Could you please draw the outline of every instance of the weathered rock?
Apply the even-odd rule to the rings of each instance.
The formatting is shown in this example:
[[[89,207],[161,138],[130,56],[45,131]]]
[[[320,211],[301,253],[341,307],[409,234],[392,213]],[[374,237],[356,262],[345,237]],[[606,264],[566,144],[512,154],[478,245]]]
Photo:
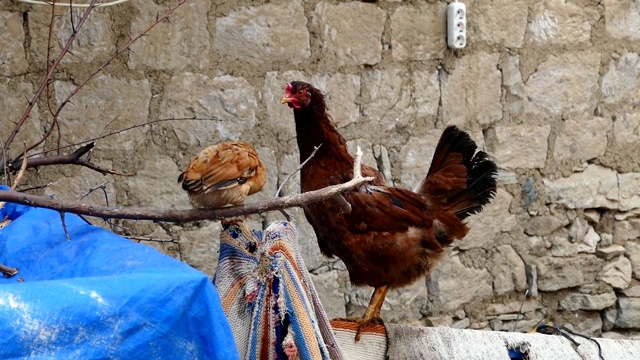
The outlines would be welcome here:
[[[547,195],[546,199],[547,203],[556,203],[565,205],[570,208],[599,208],[617,209],[619,196],[618,185],[618,178],[616,174],[613,170],[596,165],[589,165],[583,172],[573,174],[568,177],[554,180],[544,179],[543,183],[547,188]]]
[[[339,66],[346,65],[375,65],[381,61],[382,47],[381,37],[386,19],[386,12],[376,5],[359,2],[339,3],[335,5],[325,2],[321,2],[316,6],[313,18],[313,23],[319,25],[321,33],[323,60]]]
[[[465,267],[461,262],[459,256],[448,256],[435,267],[427,278],[427,286],[430,297],[432,297],[439,308],[453,310],[473,300],[480,300],[492,294],[492,279],[490,273],[485,269],[478,269]],[[454,278],[447,275],[453,273],[459,274]]]
[[[502,80],[505,93],[505,98],[507,107],[506,111],[510,116],[514,117],[518,115],[522,112],[524,104],[525,90],[524,84],[520,70],[520,56],[506,56],[502,64]]]
[[[296,64],[300,64],[310,57],[309,34],[307,30],[307,20],[304,14],[304,9],[300,1],[296,0],[292,2],[279,4],[268,3],[263,5],[251,7],[242,7],[230,12],[228,16],[216,18],[216,22],[213,51],[219,56],[225,56],[252,64],[259,64],[281,60]]]
[[[591,28],[600,17],[596,9],[558,0],[545,0],[534,4],[532,10],[531,21],[529,22],[527,36],[527,42],[539,45],[565,45],[589,42],[591,35]]]
[[[453,319],[449,316],[444,315],[441,315],[437,316],[430,316],[425,318],[425,325],[431,327],[436,327],[440,326],[451,327],[453,324]]]
[[[604,0],[605,16],[605,28],[608,34],[615,38],[619,38],[640,39],[640,4],[636,1]]]
[[[566,53],[557,57],[552,55],[539,65],[534,73],[528,79],[525,86],[528,100],[525,104],[525,113],[546,117],[568,113],[581,112],[591,108],[595,102],[598,83],[598,73],[600,65],[600,54],[593,52],[585,52],[581,53]]]
[[[543,291],[551,291],[578,286],[593,282],[597,275],[604,265],[604,261],[592,255],[580,255],[575,257],[565,258],[543,257],[533,260],[538,268],[538,288]]]
[[[410,78],[405,79],[407,72],[403,69],[390,69],[388,70],[373,70],[364,73],[362,83],[362,114],[366,123],[366,129],[372,139],[390,140],[386,134],[390,131],[395,131],[397,127],[411,126],[419,119],[437,115],[440,97],[440,85],[437,79],[436,72],[415,71]]]
[[[509,213],[508,209],[513,199],[512,195],[499,187],[495,197],[489,205],[485,207],[481,213],[472,216],[467,220],[470,230],[463,240],[454,243],[454,246],[464,250],[481,247],[486,247],[493,243],[500,234],[508,232],[517,226],[517,220],[515,215]]]
[[[89,63],[113,54],[115,39],[112,28],[112,20],[107,12],[98,10],[91,12],[84,25],[79,31],[70,49],[70,54],[66,54],[62,59],[62,63]],[[46,63],[47,49],[49,37],[49,29],[51,22],[51,7],[35,7],[29,8],[28,24],[31,41],[30,45],[31,55],[38,63]],[[74,26],[78,26],[78,21],[87,9],[81,8],[75,8],[71,11],[65,7],[56,7],[56,20],[53,25],[50,56],[54,59],[59,54],[74,31]],[[22,32],[22,18],[20,18],[20,29]]]
[[[103,175],[85,167],[80,167],[66,173],[67,176],[62,177],[51,183],[45,188],[44,193],[47,196],[54,196],[58,199],[80,201],[85,204],[103,206],[112,205],[116,203],[116,190],[114,186],[114,179],[112,175]],[[111,169],[111,161],[93,161],[106,169]],[[90,190],[100,186],[104,183],[104,191],[94,191],[89,194]]]
[[[186,69],[205,69],[210,63],[210,29],[207,17],[211,4],[207,2],[196,2],[184,3],[170,18],[171,22],[163,21],[147,34],[143,41],[136,41],[131,47],[128,65],[131,69],[146,67],[157,69],[179,70]],[[133,20],[131,27],[131,35],[138,34],[155,21],[157,15],[165,13],[167,9],[166,5],[143,1],[132,3],[133,11],[138,14]],[[236,47],[240,52],[243,47]],[[109,12],[103,12],[107,17]]]
[[[351,124],[358,122],[360,115],[360,108],[357,103],[361,88],[361,81],[359,76],[350,74],[320,74],[311,76],[311,83],[324,93],[329,112],[339,128],[345,127]],[[289,118],[293,119],[292,111],[286,106],[282,106],[278,100],[276,105],[286,110],[286,117],[274,120],[283,122],[293,127],[291,122],[285,119]],[[277,100],[283,95],[284,84],[280,84],[279,92],[275,92],[280,96]],[[290,78],[288,81],[294,80]]]
[[[580,310],[601,310],[615,305],[616,301],[616,294],[610,287],[608,292],[600,294],[569,293],[559,301],[559,308],[563,310],[575,311]]]
[[[474,15],[474,21],[469,23],[469,33],[472,38],[476,36],[481,40],[488,43],[513,48],[518,48],[522,47],[527,23],[527,6],[524,0],[498,0],[496,1],[484,1],[473,3],[473,8],[469,7],[469,11],[472,11]],[[510,25],[508,28],[503,25],[508,22]]]
[[[615,222],[614,227],[613,241],[617,244],[622,245],[626,244],[627,240],[634,240],[640,237],[640,218],[631,218],[624,221],[619,221]]]
[[[542,256],[547,254],[547,246],[543,238],[538,236],[527,237],[526,244],[527,246],[528,254],[536,256]]]
[[[488,316],[495,316],[503,314],[518,313],[526,313],[541,309],[544,307],[540,302],[533,299],[528,299],[523,302],[521,301],[514,301],[503,304],[499,303],[494,303],[486,305],[485,314]]]
[[[625,256],[619,256],[618,258],[606,263],[596,278],[608,284],[617,289],[626,289],[631,281],[632,269],[631,262]]]
[[[625,249],[623,246],[617,245],[610,245],[610,246],[598,248],[596,251],[596,256],[603,259],[608,260],[623,254],[625,253]]]
[[[591,223],[598,223],[600,220],[601,214],[597,211],[599,210],[591,209],[586,209],[588,210],[584,210],[583,215],[584,213],[584,218],[590,222]]]
[[[578,316],[567,320],[566,326],[573,329],[576,332],[587,336],[596,337],[601,335],[603,323],[600,315],[596,312],[583,312]]]
[[[623,211],[627,211],[636,209],[640,208],[640,193],[638,190],[640,187],[640,173],[625,173],[618,175],[619,185],[619,192],[620,200],[619,209]]]
[[[617,317],[615,323],[615,327],[622,328],[636,328],[640,327],[640,298],[634,298],[621,296],[618,298],[617,311]]]
[[[60,126],[62,133],[66,134],[63,139],[63,144],[75,143],[92,139],[108,132],[125,128],[137,123],[145,123],[149,115],[149,105],[151,98],[151,88],[148,80],[121,79],[106,75],[99,75],[84,87],[81,92],[76,93],[60,114]],[[140,127],[132,130],[102,139],[98,143],[98,147],[103,149],[131,151],[137,146],[142,144],[140,140],[148,130],[148,127]],[[77,86],[71,81],[55,81],[54,85],[57,103],[61,103]],[[88,122],[87,119],[95,119]]]
[[[344,303],[345,295],[338,281],[338,270],[332,270],[319,274],[311,274],[311,277],[318,293],[321,302],[328,317],[330,318],[346,318],[346,309]]]
[[[582,242],[589,228],[588,222],[581,217],[577,217],[573,222],[569,230],[569,240],[572,242]]]
[[[563,130],[558,135],[555,142],[554,153],[554,158],[558,161],[567,160],[584,161],[599,157],[605,154],[607,143],[607,138],[599,135],[610,132],[613,123],[609,117],[586,117],[585,118],[565,121]]]
[[[529,235],[538,236],[542,236],[550,234],[560,228],[569,224],[568,219],[561,219],[556,216],[538,216],[530,218],[527,222],[524,228],[524,232]]]
[[[625,251],[626,249],[625,255],[630,261],[632,268],[632,274],[636,279],[640,280],[640,243],[637,239],[633,241],[628,241],[625,245]]]
[[[525,265],[522,259],[510,245],[502,245],[497,247],[490,252],[490,263],[494,265],[488,269],[494,277],[493,284],[493,290],[496,295],[500,295],[514,291],[521,291],[525,289],[527,285],[525,273]]]
[[[609,136],[608,154],[615,154],[615,163],[620,172],[638,172],[638,165],[637,161],[640,157],[640,142],[637,140],[640,135],[638,132],[640,125],[640,112],[631,111],[627,112],[623,110],[620,114],[614,117],[613,130]],[[638,210],[634,211],[638,215]]]
[[[144,163],[144,167],[138,170],[135,176],[127,178],[128,191],[126,197],[125,204],[129,206],[142,206],[159,209],[171,209],[190,208],[188,197],[185,192],[179,190],[176,185],[176,180],[174,176],[167,176],[167,174],[179,174],[180,170],[174,161],[170,158],[153,151],[148,159]]]
[[[239,78],[226,75],[217,77],[186,72],[178,74],[172,77],[164,90],[167,95],[163,97],[160,106],[161,117],[169,118],[174,117],[196,117],[206,119],[202,121],[175,121],[162,124],[160,127],[166,131],[170,139],[174,137],[178,140],[178,148],[187,149],[195,154],[197,150],[222,140],[249,140],[246,136],[246,130],[254,127],[256,123],[257,98],[255,89],[243,78]]]
[[[550,125],[537,126],[522,125],[518,126],[496,126],[495,131],[496,138],[492,148],[488,148],[495,156],[499,166],[511,169],[524,168],[524,169],[541,168],[545,166],[550,130]]]
[[[3,109],[3,117],[5,120],[0,128],[0,139],[5,143],[15,127],[14,123],[17,123],[28,105],[27,99],[31,99],[33,95],[34,90],[31,84],[20,78],[8,78],[0,77],[0,108]],[[9,157],[13,158],[24,152],[23,141],[29,145],[33,144],[39,140],[44,134],[40,120],[39,109],[37,105],[35,105],[28,118],[15,138],[14,143],[9,150]],[[5,145],[3,143],[0,148]]]
[[[454,322],[451,326],[452,328],[459,329],[465,329],[469,327],[471,323],[469,318],[464,318],[464,319]]]
[[[636,283],[635,285],[631,286],[628,288],[623,290],[622,292],[625,296],[632,297],[640,297],[640,284],[638,284]]]
[[[429,70],[424,71],[416,70],[412,72],[412,99],[413,99],[416,111],[416,120],[418,121],[423,118],[437,115],[440,101],[440,84],[438,78],[438,72]]]
[[[611,60],[608,72],[603,76],[602,83],[602,93],[604,96],[605,102],[610,103],[626,100],[630,100],[636,103],[640,98],[640,66],[640,56],[636,53],[630,53],[626,52],[617,60]]]
[[[415,7],[411,6],[404,6],[399,8],[390,16],[391,22],[391,34],[392,56],[394,61],[413,60],[426,60],[434,58],[442,58],[444,50],[446,49],[446,23],[442,20],[446,15],[446,4],[439,2],[435,4],[422,4]]]
[[[214,276],[218,262],[220,241],[220,233],[222,229],[221,225],[219,221],[209,221],[196,228],[186,230],[182,229],[179,234],[179,242],[182,249],[183,259],[188,264],[212,277]]]
[[[552,245],[552,256],[571,256],[576,255],[579,253],[595,253],[597,245],[600,241],[600,236],[597,234],[592,226],[588,226],[588,224],[583,218],[577,218],[572,225],[581,224],[581,225],[571,227],[568,237],[562,236],[553,236],[549,238]]]
[[[23,19],[21,13],[17,12],[10,12],[0,11],[0,31],[3,35],[0,39],[0,48],[3,50],[0,53],[0,75],[5,76],[13,76],[25,73],[28,68],[28,64],[24,48],[25,35],[23,27]],[[3,90],[2,94],[7,94]]]
[[[604,331],[608,331],[612,329],[613,329],[617,315],[617,310],[616,306],[613,306],[608,308],[601,312],[602,324],[603,322],[602,330]]]
[[[441,130],[431,130],[425,135],[417,137],[410,137],[405,146],[403,146],[400,155],[403,170],[401,175],[400,182],[404,187],[410,188],[415,190],[419,186],[426,176],[438,141],[442,132]]]
[[[601,233],[600,236],[601,239],[598,245],[602,247],[607,247],[611,245],[613,245],[613,235],[609,233]]]
[[[390,162],[387,148],[383,145],[375,144],[373,147],[373,154],[377,164],[377,168],[383,176],[386,183],[390,185],[394,185],[393,177],[391,171],[391,164]]]
[[[467,127],[474,122],[484,126],[493,124],[502,118],[502,106],[500,102],[501,92],[501,74],[497,67],[499,60],[499,54],[479,53],[456,59],[455,68],[449,70],[449,74],[442,80],[442,105],[444,117],[447,123]],[[460,106],[462,99],[464,99],[464,106]]]

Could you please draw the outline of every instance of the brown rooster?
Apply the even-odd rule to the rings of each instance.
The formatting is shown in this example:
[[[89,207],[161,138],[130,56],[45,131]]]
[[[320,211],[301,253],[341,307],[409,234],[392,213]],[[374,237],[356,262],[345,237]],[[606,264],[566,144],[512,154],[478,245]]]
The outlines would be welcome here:
[[[347,213],[338,201],[332,199],[304,205],[305,216],[315,230],[321,252],[327,256],[337,256],[346,264],[352,285],[371,285],[375,290],[363,317],[356,320],[359,324],[356,341],[360,338],[361,331],[368,325],[381,323],[380,310],[388,290],[408,285],[427,274],[441,256],[444,247],[465,236],[469,230],[464,221],[468,216],[479,212],[495,196],[497,168],[484,152],[476,152],[477,146],[468,134],[451,125],[444,130],[437,145],[430,168],[417,193],[405,189],[386,186],[380,173],[372,167],[362,166],[362,175],[375,177],[374,182],[342,195],[351,205],[351,212]],[[348,153],[345,139],[337,132],[327,111],[323,94],[310,84],[296,81],[287,84],[282,102],[293,108],[301,163],[308,158],[316,146],[323,144],[301,171],[301,191],[306,192],[346,182],[353,177],[354,158]]]
[[[247,196],[260,191],[266,182],[266,174],[265,169],[254,148],[245,142],[224,142],[219,144],[207,147],[194,157],[186,170],[180,174],[178,181],[188,193],[192,205],[197,208],[219,208],[228,205],[237,205],[242,203]]]

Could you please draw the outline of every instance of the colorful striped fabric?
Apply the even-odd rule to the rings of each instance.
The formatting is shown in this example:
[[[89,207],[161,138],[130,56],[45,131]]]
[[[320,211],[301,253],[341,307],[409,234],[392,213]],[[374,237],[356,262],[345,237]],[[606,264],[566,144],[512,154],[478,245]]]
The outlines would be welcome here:
[[[221,235],[220,253],[214,281],[220,295],[223,308],[229,320],[241,358],[250,360],[293,359],[343,359],[336,345],[329,322],[319,301],[298,247],[296,228],[289,222],[274,222],[263,233],[252,231],[240,220],[227,223]]]

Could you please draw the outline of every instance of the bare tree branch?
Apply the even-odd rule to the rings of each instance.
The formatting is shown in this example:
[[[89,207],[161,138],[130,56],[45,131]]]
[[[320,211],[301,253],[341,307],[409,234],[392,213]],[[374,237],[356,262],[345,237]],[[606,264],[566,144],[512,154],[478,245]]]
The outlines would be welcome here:
[[[97,137],[87,140],[67,145],[61,146],[55,149],[45,150],[41,152],[31,154],[30,156],[42,155],[56,150],[60,150],[81,145],[88,144],[107,137],[119,134],[138,128],[152,125],[156,123],[164,122],[169,121],[222,121],[216,117],[210,117],[204,118],[193,116],[194,117],[174,118],[176,117],[158,119],[150,121],[140,124],[136,124],[122,129],[111,131],[105,134],[102,134]]]
[[[331,186],[321,189],[291,196],[274,198],[265,201],[217,209],[162,210],[147,209],[141,208],[111,207],[94,206],[72,201],[64,201],[41,196],[26,194],[14,191],[0,191],[0,201],[22,204],[106,219],[109,218],[176,222],[180,223],[203,220],[214,220],[218,219],[295,207],[299,207],[305,204],[325,200],[347,191],[351,190],[367,182],[372,181],[372,177],[361,177],[353,179],[346,183]]]
[[[31,168],[50,165],[62,165],[69,164],[83,166],[103,174],[104,175],[109,174],[127,176],[132,176],[135,174],[121,173],[111,169],[106,169],[80,158],[90,151],[96,144],[92,142],[79,148],[70,154],[64,155],[57,155],[42,157],[37,157],[29,158],[26,167]],[[19,165],[22,166],[25,162],[24,157],[15,160],[9,165],[10,171],[16,171]]]
[[[313,151],[308,158],[301,163],[297,168],[284,179],[282,183],[277,190],[274,196],[278,197],[283,188],[286,183],[291,177],[302,169],[302,167],[306,165],[315,155],[319,149],[322,145],[322,144],[317,145],[319,146],[315,146]]]
[[[60,54],[52,64],[44,78],[25,111],[15,126],[4,145],[4,152],[8,152],[9,148],[19,131],[21,127],[28,118],[37,101],[44,91],[53,75],[54,72],[60,63],[64,55],[68,51],[78,34],[78,31],[74,31],[70,36]],[[76,30],[79,30],[84,24],[95,4],[96,0],[91,0],[89,6],[79,21]],[[2,158],[3,162],[6,160]]]

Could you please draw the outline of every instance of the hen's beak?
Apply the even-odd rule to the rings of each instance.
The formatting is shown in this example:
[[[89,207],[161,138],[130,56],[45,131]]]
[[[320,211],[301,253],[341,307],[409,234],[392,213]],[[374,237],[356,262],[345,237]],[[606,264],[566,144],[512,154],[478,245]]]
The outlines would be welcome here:
[[[286,95],[285,94],[281,100],[281,104],[292,103],[293,101],[293,99]]]

